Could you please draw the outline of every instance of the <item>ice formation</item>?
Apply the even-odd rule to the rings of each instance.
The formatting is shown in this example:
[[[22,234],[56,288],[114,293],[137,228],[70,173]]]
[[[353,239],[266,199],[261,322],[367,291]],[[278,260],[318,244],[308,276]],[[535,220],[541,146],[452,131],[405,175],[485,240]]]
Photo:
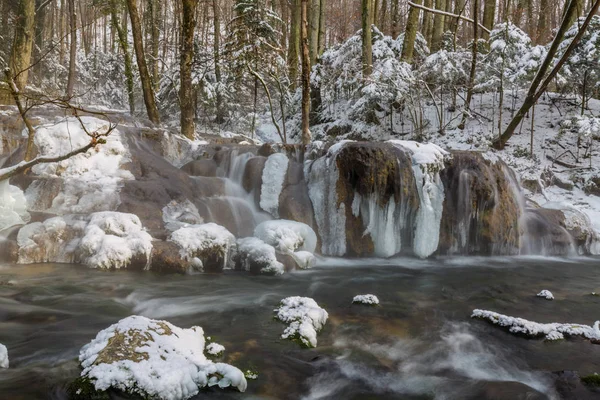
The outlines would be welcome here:
[[[0,231],[15,225],[25,224],[30,220],[30,216],[27,210],[27,203],[23,192],[17,187],[9,184],[9,179],[0,180]]]
[[[88,223],[83,217],[65,216],[57,216],[46,220],[43,222],[35,222],[26,225],[19,230],[17,237],[17,243],[19,247],[18,254],[18,262],[22,264],[50,262],[59,262],[70,263],[75,260],[76,252],[82,233]]]
[[[116,269],[128,267],[134,258],[145,257],[146,267],[149,267],[152,248],[152,237],[145,231],[139,218],[133,214],[106,211],[90,214],[90,220],[84,231],[84,235],[81,240],[79,246],[81,253],[81,262],[95,268]]]
[[[316,260],[315,256],[311,252],[305,251],[297,251],[290,254],[295,261],[297,266],[301,269],[307,269],[311,268],[316,265]]]
[[[98,211],[115,210],[119,204],[119,192],[123,180],[133,179],[133,175],[128,171],[121,168],[125,163],[130,162],[130,154],[124,139],[118,130],[113,130],[102,145],[57,163],[38,164],[31,169],[35,175],[46,177],[56,177],[69,178],[63,180],[63,187],[53,201],[49,211],[62,215],[72,213],[87,213]],[[40,156],[51,157],[56,157],[85,146],[90,142],[90,138],[85,132],[76,118],[68,118],[58,124],[54,123],[40,126],[36,129],[35,142]],[[108,127],[106,121],[91,117],[80,117],[89,132],[106,131]],[[31,202],[35,202],[36,191],[29,191],[25,194]]]
[[[284,273],[284,265],[277,260],[276,255],[275,248],[260,239],[253,237],[237,239],[237,255],[241,268],[247,271],[258,272],[268,274],[273,274],[278,275]]]
[[[443,209],[444,195],[444,187],[438,174],[444,167],[444,160],[448,153],[437,145],[431,143],[423,144],[412,141],[390,140],[392,144],[411,151],[414,175],[420,200],[420,205],[416,217],[413,250],[416,255],[424,259],[436,251],[439,243],[440,227]]]
[[[200,257],[204,252],[211,251],[217,251],[224,260],[224,267],[228,267],[229,256],[235,244],[235,237],[224,227],[214,223],[205,223],[207,224],[192,225],[178,229],[170,235],[170,240],[179,245],[181,257],[190,260]]]
[[[213,342],[212,342],[206,345],[206,353],[213,356],[218,356],[222,354],[225,350],[225,348],[223,345]]]
[[[269,156],[265,163],[262,175],[262,183],[260,201],[260,207],[269,213],[275,218],[279,218],[279,197],[282,190],[286,175],[289,161],[287,155],[280,153],[276,153]]]
[[[187,199],[183,201],[177,201],[173,200],[162,209],[162,216],[165,226],[168,230],[173,231],[185,226],[204,223],[203,219],[199,214],[197,207]]]
[[[315,233],[311,227],[306,224],[300,222],[287,220],[269,220],[258,225],[255,229],[254,236],[262,240],[266,243],[272,246],[281,253],[288,254],[299,251],[307,251],[313,253],[316,248],[317,238]]]
[[[280,304],[279,308],[275,309],[276,314],[276,318],[289,325],[281,336],[284,339],[297,339],[303,344],[308,347],[317,347],[317,334],[324,326],[328,318],[328,313],[322,308],[313,299],[306,297],[294,296],[283,299]]]
[[[564,335],[571,336],[580,336],[593,341],[600,341],[600,321],[596,321],[593,326],[569,323],[538,323],[521,318],[517,318],[501,314],[491,311],[475,309],[470,317],[484,319],[499,326],[508,328],[510,333],[521,334],[532,337],[545,336],[545,340],[552,340],[563,339]]]
[[[9,361],[7,347],[2,344],[0,344],[0,368],[9,368]]]
[[[546,298],[544,299],[550,300],[554,300],[554,298],[553,294],[549,291],[544,289],[539,293],[535,296]]]
[[[112,387],[130,393],[134,393],[144,397],[165,400],[179,400],[188,399],[199,393],[200,388],[208,386],[234,387],[243,392],[248,387],[243,373],[237,368],[225,363],[215,363],[207,359],[204,354],[205,346],[204,330],[197,326],[187,329],[179,328],[165,321],[154,320],[139,316],[131,316],[123,319],[98,333],[95,339],[81,349],[79,359],[83,368],[81,376],[90,379],[96,390],[104,391]]]
[[[364,295],[360,295],[354,296],[353,301],[351,302],[356,303],[368,305],[377,305],[379,304],[379,300],[376,295],[370,294],[366,294]]]

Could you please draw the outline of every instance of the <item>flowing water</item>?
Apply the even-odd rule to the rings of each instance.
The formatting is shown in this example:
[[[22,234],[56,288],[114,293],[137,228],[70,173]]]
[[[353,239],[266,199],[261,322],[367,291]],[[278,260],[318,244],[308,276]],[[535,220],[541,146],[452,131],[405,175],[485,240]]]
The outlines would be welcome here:
[[[379,260],[324,259],[312,270],[290,273],[280,277],[265,277],[230,271],[220,274],[178,275],[91,270],[79,265],[0,265],[0,342],[8,346],[11,368],[0,372],[0,399],[65,399],[65,385],[78,375],[77,352],[102,329],[131,314],[164,319],[184,328],[199,324],[212,339],[226,346],[224,361],[259,372],[258,379],[250,382],[246,393],[209,389],[199,398],[262,399],[444,399],[516,398],[505,391],[523,391],[526,385],[552,399],[558,397],[550,371],[577,370],[583,375],[600,371],[600,347],[578,338],[552,343],[513,336],[499,328],[469,317],[474,308],[488,309],[541,322],[569,322],[591,324],[600,317],[600,298],[589,293],[600,290],[599,259],[519,258],[483,258],[473,257],[430,260],[403,259]],[[310,296],[329,312],[329,321],[319,336],[317,349],[302,349],[295,343],[279,338],[285,326],[273,319],[273,310],[282,298],[293,295]],[[375,293],[382,303],[377,307],[350,305],[353,295]],[[543,288],[553,292],[556,299],[551,302],[534,296]],[[482,393],[505,393],[504,397],[484,397]]]

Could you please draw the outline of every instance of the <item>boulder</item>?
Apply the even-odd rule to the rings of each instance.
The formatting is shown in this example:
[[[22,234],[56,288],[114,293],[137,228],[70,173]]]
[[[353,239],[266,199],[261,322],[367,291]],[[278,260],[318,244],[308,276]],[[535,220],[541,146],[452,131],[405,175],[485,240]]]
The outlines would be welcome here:
[[[190,262],[183,259],[180,254],[180,249],[177,244],[169,241],[155,241],[153,244],[152,255],[151,270],[154,271],[164,273],[184,273],[188,272],[191,266]]]
[[[217,165],[215,161],[211,159],[202,159],[200,160],[195,160],[188,163],[181,167],[181,170],[192,176],[214,177],[217,176]]]

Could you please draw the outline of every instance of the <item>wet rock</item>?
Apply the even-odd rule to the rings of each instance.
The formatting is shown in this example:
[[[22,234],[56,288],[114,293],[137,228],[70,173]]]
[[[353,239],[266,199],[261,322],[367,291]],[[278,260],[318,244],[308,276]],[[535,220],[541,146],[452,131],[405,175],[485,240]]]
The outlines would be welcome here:
[[[154,271],[164,273],[186,273],[190,267],[190,263],[182,258],[180,255],[180,250],[178,245],[169,241],[155,241],[153,244],[151,270]]]
[[[595,195],[596,196],[600,196],[600,176],[593,176],[585,183],[584,188],[584,192],[587,194]]]
[[[546,400],[548,397],[544,394],[522,383],[518,382],[494,381],[486,381],[476,385],[475,393],[471,393],[462,398],[466,400],[540,400]]]
[[[210,159],[203,159],[201,160],[195,160],[188,163],[181,167],[181,170],[187,173],[192,176],[196,176],[213,177],[217,176],[217,165],[215,161]]]
[[[262,183],[262,175],[265,163],[266,163],[266,157],[257,156],[250,159],[246,164],[242,180],[242,185],[244,189],[248,192],[255,191],[257,202],[260,198]]]
[[[565,226],[565,215],[559,210],[538,208],[527,210],[524,220],[524,229],[526,233],[523,239],[523,251],[528,254],[545,254],[568,255],[573,248],[573,241],[571,236]]]
[[[561,371],[553,372],[552,375],[557,393],[559,394],[561,399],[566,400],[587,400],[598,399],[600,392],[598,387],[586,385],[582,380],[579,375],[577,371],[567,371]]]

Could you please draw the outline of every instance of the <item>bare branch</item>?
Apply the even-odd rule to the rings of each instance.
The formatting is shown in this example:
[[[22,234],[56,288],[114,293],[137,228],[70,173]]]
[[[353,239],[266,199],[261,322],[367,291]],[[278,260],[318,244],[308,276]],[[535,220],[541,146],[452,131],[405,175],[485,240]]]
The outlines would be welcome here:
[[[443,11],[426,7],[409,1],[409,6],[421,9],[427,12],[438,14],[455,18],[460,19],[474,24],[474,20],[471,19],[462,15],[458,15]],[[490,35],[491,31],[483,25],[478,23],[478,26]]]

